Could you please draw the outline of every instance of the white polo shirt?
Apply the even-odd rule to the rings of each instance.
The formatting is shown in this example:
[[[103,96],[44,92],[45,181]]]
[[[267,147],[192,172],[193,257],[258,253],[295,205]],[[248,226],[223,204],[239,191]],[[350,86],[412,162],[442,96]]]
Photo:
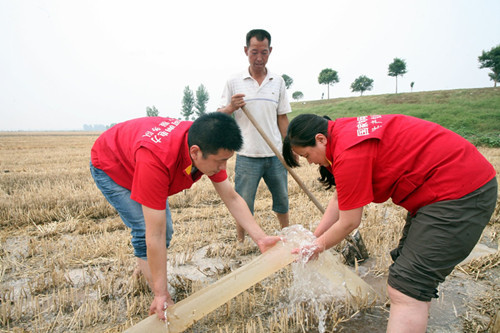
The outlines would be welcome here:
[[[260,86],[256,80],[252,78],[247,70],[230,78],[227,82],[222,95],[220,108],[230,104],[232,95],[240,93],[245,95],[244,99],[248,110],[254,117],[263,130],[281,153],[282,147],[282,139],[277,122],[277,116],[289,113],[292,111],[287,95],[285,83],[282,77],[271,73],[269,69],[266,77]],[[263,138],[241,109],[239,109],[234,112],[235,119],[241,130],[244,141],[242,149],[237,154],[249,157],[267,157],[275,155]]]

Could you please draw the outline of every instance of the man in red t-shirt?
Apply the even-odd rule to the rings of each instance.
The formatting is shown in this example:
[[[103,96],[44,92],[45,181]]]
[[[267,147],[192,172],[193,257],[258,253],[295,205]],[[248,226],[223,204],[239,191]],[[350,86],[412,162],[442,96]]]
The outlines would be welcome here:
[[[387,332],[425,332],[430,300],[437,297],[437,288],[454,267],[467,257],[479,239],[484,228],[490,220],[497,201],[497,190],[496,171],[472,144],[457,134],[436,124],[413,117],[401,115],[381,115],[339,119],[331,121],[316,115],[304,114],[298,116],[290,123],[283,147],[284,158],[289,166],[298,166],[295,153],[320,166],[321,179],[327,187],[336,186],[336,191],[314,233],[317,238],[314,245],[308,249],[315,257],[321,252],[337,244],[360,224],[364,206],[372,202],[380,203],[389,199],[408,210],[408,217],[399,246],[390,253],[394,262],[389,269],[388,294],[392,301]]]
[[[105,132],[97,139],[92,148],[90,168],[96,184],[109,202],[115,207],[123,221],[131,230],[132,242],[139,269],[144,275],[155,296],[150,308],[150,314],[156,313],[160,319],[165,320],[164,313],[165,307],[174,304],[167,288],[167,250],[173,231],[170,211],[167,200],[169,196],[189,188],[205,174],[210,178],[215,189],[239,225],[243,227],[263,252],[275,244],[280,237],[267,236],[255,221],[246,203],[234,190],[227,178],[226,169],[227,162],[242,145],[242,135],[234,119],[224,114],[216,112],[202,116],[193,122],[161,117],[149,117],[130,120],[116,125]]]

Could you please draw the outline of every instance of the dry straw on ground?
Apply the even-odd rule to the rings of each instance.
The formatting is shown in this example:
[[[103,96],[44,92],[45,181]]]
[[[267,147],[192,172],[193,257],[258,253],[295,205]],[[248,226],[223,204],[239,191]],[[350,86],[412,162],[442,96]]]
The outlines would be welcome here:
[[[152,295],[142,279],[131,276],[135,267],[128,231],[93,183],[88,170],[90,148],[97,133],[0,133],[0,332],[119,332],[146,317]],[[169,276],[174,297],[179,300],[235,269],[259,254],[252,242],[240,247],[236,243],[234,221],[206,178],[169,200],[174,220],[175,235],[169,252]],[[290,269],[284,269],[241,294],[193,326],[189,332],[318,332],[318,321],[306,304],[299,304],[295,310],[287,306],[287,289],[292,282]],[[499,275],[499,258],[497,254],[456,269],[449,279],[451,284],[456,281],[463,286],[481,286],[472,293],[462,290],[463,306],[455,312],[453,322],[465,332],[486,332],[491,329],[500,304]],[[390,263],[389,250],[397,244],[406,213],[390,203],[380,205],[371,205],[365,210],[361,231],[372,259],[358,267],[359,273],[372,282],[383,281]],[[349,327],[366,328],[375,322],[382,333],[388,310],[384,304],[377,304],[359,313],[346,302],[339,301],[329,305],[327,311],[326,332],[339,331],[349,332]],[[320,217],[319,211],[290,177],[289,184],[291,222],[313,230]],[[271,209],[270,194],[261,186],[256,199],[256,219],[269,234],[277,234],[278,223]],[[316,167],[304,165],[296,171],[306,185],[322,204],[326,205],[331,195],[318,184]],[[481,242],[497,249],[500,229],[500,209],[499,204]],[[500,149],[481,149],[484,155],[500,170]],[[439,302],[449,308],[458,307],[457,303],[445,303],[450,298],[445,287]],[[232,159],[228,171],[230,178],[234,176]],[[432,317],[429,331],[440,332],[439,328],[433,329]]]

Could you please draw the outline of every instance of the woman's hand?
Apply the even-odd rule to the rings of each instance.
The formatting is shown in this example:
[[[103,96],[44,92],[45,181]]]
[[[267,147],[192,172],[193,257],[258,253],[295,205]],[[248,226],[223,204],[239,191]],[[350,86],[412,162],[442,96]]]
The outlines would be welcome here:
[[[322,243],[317,239],[312,243],[314,244],[306,245],[300,248],[296,248],[292,250],[292,254],[299,254],[300,256],[300,260],[305,263],[309,262],[310,260],[314,260],[318,259],[319,254],[323,252],[325,250],[325,246],[320,244]]]

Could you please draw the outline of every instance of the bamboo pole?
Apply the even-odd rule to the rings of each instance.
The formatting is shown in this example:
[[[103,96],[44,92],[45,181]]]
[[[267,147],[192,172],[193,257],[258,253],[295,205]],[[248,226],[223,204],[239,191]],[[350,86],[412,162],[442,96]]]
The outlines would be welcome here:
[[[298,256],[290,252],[300,244],[293,242],[285,242],[279,241],[275,246],[240,268],[201,290],[196,292],[175,304],[167,308],[167,324],[159,320],[156,314],[150,316],[125,331],[125,333],[177,333],[182,332],[199,320],[255,284],[293,262]],[[332,252],[326,251],[320,254],[321,264],[319,259],[308,263],[309,267],[317,272],[334,285],[345,287],[351,297],[368,302],[377,298],[376,292],[356,274],[338,260],[338,256],[334,256]]]
[[[280,241],[273,247],[247,264],[241,267],[235,271],[225,276],[211,285],[195,293],[175,304],[167,308],[167,313],[168,325],[158,319],[156,314],[152,315],[125,331],[125,333],[143,333],[141,332],[154,333],[166,332],[173,333],[182,332],[189,327],[195,322],[255,284],[294,261],[297,255],[293,255],[291,252],[295,245],[290,243],[284,243]]]

